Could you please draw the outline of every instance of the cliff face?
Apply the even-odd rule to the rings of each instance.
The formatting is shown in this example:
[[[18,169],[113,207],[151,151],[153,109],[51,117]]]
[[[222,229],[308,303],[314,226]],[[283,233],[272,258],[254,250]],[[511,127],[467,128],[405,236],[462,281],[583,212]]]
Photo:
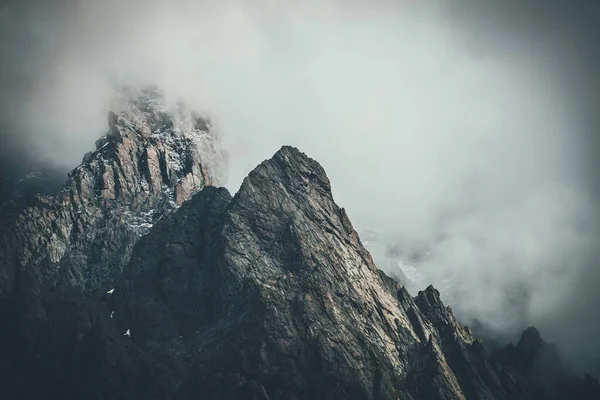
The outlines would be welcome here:
[[[206,187],[174,212],[165,212],[179,202],[176,193],[190,193],[209,183],[201,159],[169,164],[173,144],[162,136],[156,137],[130,114],[111,115],[110,133],[72,174],[63,191],[25,210],[15,221],[11,252],[20,256],[4,260],[3,271],[17,270],[4,289],[3,314],[16,320],[15,328],[4,333],[3,343],[12,343],[2,364],[7,392],[26,398],[49,393],[69,398],[298,398],[413,399],[518,398],[521,394],[509,375],[488,359],[479,343],[441,303],[438,292],[431,287],[413,299],[400,285],[377,270],[345,213],[334,203],[328,178],[319,164],[293,148],[285,147],[250,173],[233,199],[226,190]],[[144,235],[126,219],[159,208],[163,217]],[[94,245],[100,246],[98,258],[92,258]],[[42,238],[33,246],[31,232]],[[77,220],[78,211],[87,219]]]
[[[0,299],[10,297],[21,284],[29,289],[49,282],[56,283],[58,288],[74,287],[92,289],[104,287],[115,278],[129,259],[130,252],[138,237],[147,232],[155,221],[175,208],[205,186],[220,183],[224,159],[218,140],[205,120],[179,109],[171,109],[155,90],[145,89],[129,99],[127,111],[109,114],[109,129],[106,135],[96,142],[96,150],[85,155],[83,163],[69,174],[67,182],[59,192],[51,196],[38,196],[31,205],[17,214],[6,217],[10,226],[2,230],[0,245]]]
[[[526,397],[512,376],[490,359],[469,329],[458,324],[451,310],[443,305],[438,292],[431,286],[413,299],[403,287],[377,269],[344,211],[333,200],[330,183],[321,166],[293,147],[284,147],[249,174],[234,198],[219,185],[218,167],[225,160],[207,122],[194,116],[165,112],[154,93],[133,99],[130,111],[110,115],[109,133],[72,173],[61,192],[38,200],[14,216],[2,232],[0,274],[0,316],[8,328],[0,330],[0,391],[4,398],[123,399],[171,398],[178,399],[517,399]]]
[[[109,114],[109,132],[96,142],[96,150],[85,155],[82,164],[71,172],[61,190],[52,195],[24,196],[30,188],[30,177],[21,180],[22,186],[1,207],[2,224],[0,228],[0,310],[4,321],[0,339],[0,369],[9,376],[27,373],[36,363],[49,362],[41,356],[52,346],[71,340],[63,337],[77,318],[75,314],[60,327],[56,325],[63,315],[70,318],[69,313],[85,313],[87,298],[97,291],[105,291],[121,273],[128,261],[135,243],[163,216],[172,212],[203,187],[220,183],[226,157],[219,147],[219,137],[213,132],[209,123],[183,108],[168,104],[157,91],[148,88],[128,94],[123,112]]]
[[[480,344],[467,329],[457,324],[451,311],[442,305],[437,291],[431,287],[414,299],[400,286],[377,270],[343,210],[334,203],[327,177],[320,165],[293,148],[283,147],[272,159],[261,164],[245,180],[236,196],[230,202],[225,190],[203,190],[172,217],[161,222],[139,244],[114,296],[117,321],[123,331],[130,329],[132,343],[140,346],[141,351],[171,359],[177,353],[185,354],[187,376],[171,377],[178,383],[160,390],[180,390],[168,393],[197,393],[207,398],[346,398],[350,399],[445,398],[514,398],[520,396],[510,377],[487,359]],[[166,367],[156,378],[169,374]],[[186,227],[174,234],[176,226]]]

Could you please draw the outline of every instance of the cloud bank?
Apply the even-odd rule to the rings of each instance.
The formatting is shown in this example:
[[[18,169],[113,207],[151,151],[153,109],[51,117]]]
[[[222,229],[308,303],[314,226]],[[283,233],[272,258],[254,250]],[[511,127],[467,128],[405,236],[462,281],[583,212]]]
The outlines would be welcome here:
[[[580,365],[589,368],[600,354],[596,338],[600,331],[600,315],[594,308],[600,301],[596,285],[600,280],[600,219],[598,207],[600,188],[596,160],[598,148],[598,60],[596,19],[592,3],[548,1],[351,1],[295,1],[87,0],[36,1],[4,1],[0,7],[0,103],[1,167],[6,172],[43,157],[64,168],[73,168],[104,130],[116,82],[157,84],[172,98],[183,98],[211,116],[221,132],[230,155],[229,189],[235,191],[248,171],[284,144],[295,145],[322,163],[331,178],[335,197],[358,225],[392,231],[403,248],[431,247],[433,256],[420,267],[433,284],[451,283],[461,294],[454,311],[465,320],[476,318],[507,337],[529,325],[537,325],[548,340],[557,342]]]

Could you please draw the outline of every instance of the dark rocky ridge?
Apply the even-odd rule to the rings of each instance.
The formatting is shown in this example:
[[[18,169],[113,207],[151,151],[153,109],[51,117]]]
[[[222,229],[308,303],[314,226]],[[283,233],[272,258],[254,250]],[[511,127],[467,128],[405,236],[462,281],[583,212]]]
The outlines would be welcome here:
[[[493,358],[501,365],[510,370],[523,386],[527,387],[531,399],[548,399],[552,400],[565,399],[600,399],[600,382],[588,374],[584,374],[583,379],[571,370],[556,346],[543,340],[538,331],[533,326],[524,331],[517,345],[510,345],[493,353]]]
[[[292,147],[284,147],[271,159],[261,164],[247,177],[233,200],[226,190],[206,187],[174,213],[168,213],[134,246],[132,256],[122,273],[114,272],[115,292],[111,295],[85,290],[89,285],[70,285],[71,290],[53,297],[44,292],[40,303],[29,302],[26,309],[18,307],[22,291],[30,290],[29,281],[18,280],[20,292],[7,293],[3,312],[9,315],[12,307],[24,314],[44,312],[43,323],[30,326],[26,317],[2,339],[12,345],[1,372],[15,397],[32,398],[48,393],[65,398],[296,398],[403,399],[520,398],[521,392],[510,376],[489,359],[468,328],[458,325],[451,311],[441,303],[438,292],[431,287],[414,299],[404,289],[376,268],[344,212],[334,203],[328,178],[319,164]],[[27,264],[45,285],[57,285],[56,274],[45,274],[46,263]],[[121,199],[103,186],[94,196],[102,209]],[[28,339],[16,337],[26,331]],[[41,382],[32,387],[25,382]]]
[[[516,398],[520,394],[509,375],[487,360],[480,343],[464,328],[457,324],[450,310],[442,305],[437,291],[431,287],[414,299],[401,287],[377,270],[343,210],[334,203],[327,177],[319,165],[293,148],[284,147],[270,160],[263,163],[250,174],[235,197],[227,204],[226,193],[203,190],[172,218],[186,221],[186,230],[165,238],[179,222],[166,220],[139,243],[115,300],[123,329],[131,329],[131,340],[149,353],[164,355],[166,360],[179,351],[184,353],[191,376],[171,378],[178,384],[163,389],[172,396],[195,393],[204,398],[366,398]],[[224,211],[216,218],[199,211],[201,207]],[[445,355],[449,352],[455,356],[452,360]]]
[[[0,268],[0,315],[8,328],[0,330],[0,394],[7,399],[59,398],[64,399],[212,399],[528,399],[527,380],[517,380],[488,355],[469,329],[460,325],[432,286],[412,298],[404,288],[377,269],[344,211],[335,204],[327,176],[319,164],[296,149],[286,146],[250,173],[233,199],[225,189],[209,186],[218,183],[215,161],[223,159],[217,147],[213,154],[191,152],[177,132],[176,124],[186,120],[165,112],[153,93],[136,100],[130,113],[111,114],[110,133],[98,142],[97,149],[73,172],[63,190],[52,197],[40,197],[37,204],[22,211],[2,233]],[[211,127],[194,117],[186,122],[190,133],[208,139],[208,146],[219,143],[203,130]],[[160,214],[143,230],[132,226],[128,216],[144,215],[154,209]],[[169,157],[183,162],[168,163]]]

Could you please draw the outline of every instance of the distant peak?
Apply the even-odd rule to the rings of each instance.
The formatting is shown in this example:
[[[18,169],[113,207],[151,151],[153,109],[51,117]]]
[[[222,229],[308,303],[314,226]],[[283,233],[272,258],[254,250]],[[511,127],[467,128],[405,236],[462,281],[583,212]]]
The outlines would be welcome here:
[[[310,158],[304,153],[297,148],[293,146],[288,145],[284,145],[276,152],[274,156],[286,154],[288,154],[294,157],[302,157],[308,159]]]
[[[524,330],[518,343],[517,348],[526,352],[529,353],[537,352],[545,343],[540,334],[538,330],[534,327],[530,327]]]
[[[164,92],[160,90],[157,86],[150,85],[139,87],[134,87],[124,88],[123,93],[131,104],[144,111],[155,111],[160,109],[167,105],[165,98]]]
[[[541,340],[541,336],[537,328],[533,327],[529,327],[523,331],[522,336],[522,338],[533,338],[536,340]]]
[[[135,86],[127,85],[122,85],[117,88],[116,108],[123,110],[127,108],[134,108],[146,112],[158,112],[163,111],[169,107],[164,92],[154,85]]]
[[[440,292],[431,285],[429,285],[425,290],[418,292],[417,297],[423,302],[432,306],[441,305],[442,303],[441,299]]]

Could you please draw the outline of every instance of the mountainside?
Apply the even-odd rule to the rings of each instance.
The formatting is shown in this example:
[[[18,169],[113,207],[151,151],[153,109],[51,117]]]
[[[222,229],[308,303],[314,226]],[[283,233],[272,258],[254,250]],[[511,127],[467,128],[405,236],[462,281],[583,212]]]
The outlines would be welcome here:
[[[135,243],[161,218],[172,211],[206,185],[222,183],[226,155],[219,147],[219,137],[212,131],[210,123],[181,106],[167,103],[156,89],[146,88],[126,94],[124,111],[109,114],[109,131],[96,142],[96,150],[85,155],[82,164],[69,173],[68,179],[61,190],[51,195],[31,195],[32,190],[50,185],[37,170],[19,180],[14,192],[0,208],[2,223],[0,231],[0,308],[6,328],[0,334],[1,370],[16,368],[32,368],[43,342],[52,339],[44,330],[53,328],[58,313],[66,312],[62,304],[71,301],[85,303],[82,299],[112,283],[120,274],[128,261]],[[60,342],[65,339],[57,333],[56,340]]]
[[[140,242],[126,271],[122,285],[116,287],[114,301],[117,318],[123,331],[130,329],[131,339],[144,353],[159,354],[167,360],[174,358],[179,351],[185,353],[187,378],[173,377],[181,385],[178,393],[199,393],[208,398],[286,398],[516,398],[519,393],[508,375],[487,360],[480,344],[468,330],[457,324],[451,312],[443,306],[435,289],[429,288],[413,300],[403,288],[376,269],[343,210],[335,206],[327,177],[320,166],[294,148],[284,147],[271,159],[253,170],[231,202],[223,189],[204,189],[171,218],[162,221]],[[174,227],[184,225],[185,229],[167,237]],[[155,377],[164,377],[169,369],[165,369]],[[179,385],[161,388],[168,392]]]
[[[96,150],[85,155],[83,163],[71,172],[62,190],[51,196],[39,196],[19,214],[8,216],[9,228],[3,230],[0,243],[0,266],[0,299],[10,296],[22,280],[29,284],[46,283],[45,277],[30,275],[36,271],[56,275],[49,278],[52,282],[59,281],[59,287],[78,287],[97,288],[113,280],[128,260],[131,249],[139,236],[147,231],[158,218],[174,209],[206,185],[219,184],[224,156],[218,145],[218,138],[213,135],[206,121],[192,115],[180,115],[184,110],[170,110],[159,94],[151,89],[145,89],[129,99],[130,103],[127,111],[109,114],[109,132],[96,142]]]
[[[156,93],[146,91],[131,100],[130,111],[110,115],[109,132],[71,175],[62,190],[53,196],[38,196],[34,203],[11,216],[10,224],[3,226],[0,238],[0,316],[5,323],[0,333],[0,391],[2,398],[121,399],[516,399],[528,397],[527,389],[504,367],[489,356],[469,328],[460,325],[432,286],[412,298],[404,287],[377,269],[343,209],[334,202],[329,181],[322,166],[293,147],[284,147],[250,173],[234,197],[218,186],[225,157],[208,122],[179,108],[167,110]]]

